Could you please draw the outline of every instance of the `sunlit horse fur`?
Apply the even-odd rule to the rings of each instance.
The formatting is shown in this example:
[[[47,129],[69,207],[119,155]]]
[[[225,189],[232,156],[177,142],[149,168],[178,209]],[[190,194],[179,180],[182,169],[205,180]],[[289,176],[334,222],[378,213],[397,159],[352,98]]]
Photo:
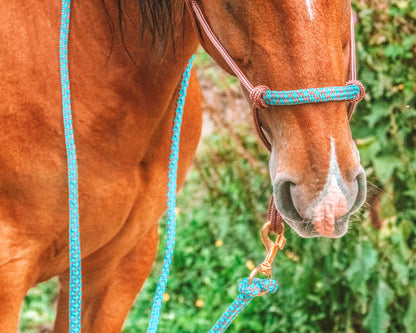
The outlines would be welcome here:
[[[199,44],[183,0],[73,0],[70,30],[69,62],[75,133],[79,162],[80,212],[83,282],[82,315],[83,333],[120,332],[125,318],[153,265],[158,241],[158,220],[164,212],[171,127],[180,78],[188,60]],[[0,332],[17,332],[20,305],[31,286],[55,276],[60,278],[60,292],[54,332],[68,332],[68,213],[65,146],[61,112],[58,45],[60,17],[60,1],[14,1],[0,1],[1,24],[0,29],[0,98]],[[315,1],[293,0],[199,0],[200,4],[214,30],[231,55],[254,84],[265,84],[277,90],[343,85],[347,76],[350,5],[348,0]],[[319,235],[337,237],[345,232],[349,214],[360,206],[364,197],[364,178],[349,128],[345,102],[274,108],[261,113],[261,120],[273,142],[270,169],[278,209],[294,229],[306,237]],[[193,75],[186,102],[179,162],[179,183],[182,184],[193,158],[201,131],[200,89]],[[222,68],[228,68],[206,40],[205,47]]]

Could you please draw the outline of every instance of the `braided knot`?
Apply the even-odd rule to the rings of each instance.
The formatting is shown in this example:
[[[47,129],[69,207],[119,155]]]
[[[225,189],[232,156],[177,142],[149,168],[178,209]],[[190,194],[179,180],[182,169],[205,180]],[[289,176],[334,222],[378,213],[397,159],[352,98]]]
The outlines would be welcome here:
[[[252,91],[250,93],[250,98],[256,108],[266,108],[269,106],[265,101],[263,97],[263,95],[266,91],[270,90],[270,88],[264,85],[260,85],[255,87],[254,87]]]
[[[358,86],[359,90],[359,93],[355,96],[356,97],[352,100],[357,103],[362,100],[365,96],[365,88],[363,84],[360,81],[356,80],[351,80],[346,83],[346,86],[353,85],[354,85]]]
[[[239,292],[245,296],[248,297],[253,297],[257,296],[266,292],[273,293],[277,292],[278,287],[278,282],[272,279],[264,279],[254,278],[251,284],[249,286],[249,283],[248,278],[244,278],[239,284]]]

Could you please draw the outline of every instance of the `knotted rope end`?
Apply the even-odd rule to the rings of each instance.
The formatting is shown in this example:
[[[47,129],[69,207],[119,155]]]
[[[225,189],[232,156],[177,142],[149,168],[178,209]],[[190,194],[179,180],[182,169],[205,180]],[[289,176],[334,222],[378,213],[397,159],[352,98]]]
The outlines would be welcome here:
[[[264,99],[264,96],[263,96],[265,92],[270,90],[270,88],[264,85],[260,85],[253,88],[250,93],[250,98],[252,102],[256,108],[266,108],[269,106]]]
[[[239,284],[239,291],[240,293],[250,297],[260,296],[266,293],[275,293],[278,288],[278,284],[276,280],[270,279],[264,279],[254,278],[251,284],[249,284],[249,279],[245,277]]]
[[[364,85],[359,81],[357,80],[351,80],[346,83],[346,86],[352,85],[356,85],[359,89],[359,93],[356,95],[352,101],[356,103],[357,103],[362,100],[365,96],[366,94]]]

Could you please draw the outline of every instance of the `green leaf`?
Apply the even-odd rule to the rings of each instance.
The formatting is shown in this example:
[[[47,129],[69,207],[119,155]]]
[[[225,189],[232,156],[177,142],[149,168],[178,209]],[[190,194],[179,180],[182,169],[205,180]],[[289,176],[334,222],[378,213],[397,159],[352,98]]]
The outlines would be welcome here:
[[[346,275],[348,280],[352,285],[359,286],[364,286],[365,282],[369,279],[371,272],[377,261],[378,255],[372,244],[368,241],[363,241],[362,243],[358,243],[355,247],[355,253],[354,260],[352,261],[350,266],[347,270]]]
[[[402,42],[403,44],[403,48],[406,50],[411,50],[413,47],[416,41],[416,35],[412,35],[404,37]]]
[[[377,122],[381,120],[382,118],[387,117],[390,113],[392,108],[391,104],[383,100],[381,100],[376,102],[372,105],[370,114],[369,114],[364,118],[367,120],[369,128],[373,128]]]
[[[387,284],[383,281],[379,279],[378,284],[372,299],[369,312],[365,318],[363,322],[364,327],[368,328],[371,333],[381,333],[386,332],[390,322],[390,316],[386,310],[389,304],[393,301],[394,293]]]
[[[384,52],[386,56],[391,58],[394,59],[395,59],[403,54],[403,48],[401,45],[395,44],[390,44],[385,47]]]
[[[409,306],[403,321],[407,333],[413,333],[416,326],[416,293],[415,291],[412,287],[410,290]]]
[[[369,165],[372,160],[377,156],[382,149],[382,147],[379,141],[375,141],[370,144],[366,146],[364,146],[359,149],[360,155],[360,157],[362,161],[364,166],[365,166]]]
[[[375,136],[369,136],[369,137],[357,139],[355,141],[356,144],[358,149],[360,149],[364,147],[366,147],[370,145],[374,142],[375,142],[376,138]]]
[[[392,197],[393,194],[390,192],[384,192],[382,196],[381,203],[380,217],[383,219],[392,217],[396,215],[396,211]]]
[[[397,276],[396,278],[398,283],[399,282],[404,286],[408,285],[409,269],[408,264],[404,258],[397,253],[393,253],[391,256],[391,261],[392,267]]]
[[[382,183],[380,184],[384,185],[390,181],[391,177],[392,176],[395,169],[397,167],[401,165],[401,160],[395,157],[391,156],[381,156],[379,157],[375,157],[373,160],[373,164],[378,180]]]

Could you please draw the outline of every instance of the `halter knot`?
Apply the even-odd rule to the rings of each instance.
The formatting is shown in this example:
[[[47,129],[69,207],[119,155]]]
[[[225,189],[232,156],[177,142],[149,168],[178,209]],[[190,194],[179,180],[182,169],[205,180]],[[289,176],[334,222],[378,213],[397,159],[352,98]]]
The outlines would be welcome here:
[[[254,87],[250,93],[250,98],[256,108],[262,108],[260,107],[266,108],[269,106],[265,101],[263,97],[263,96],[265,92],[270,90],[270,88],[264,85],[261,85]]]
[[[350,85],[354,85],[358,86],[359,90],[360,90],[359,92],[352,101],[357,103],[362,100],[365,96],[366,94],[364,85],[359,81],[357,80],[351,80],[346,83],[346,86]]]
[[[270,279],[262,279],[254,278],[252,283],[249,285],[249,279],[245,277],[239,284],[239,292],[247,297],[252,297],[259,296],[267,292],[271,293],[275,293],[277,291],[278,287],[277,281]]]

